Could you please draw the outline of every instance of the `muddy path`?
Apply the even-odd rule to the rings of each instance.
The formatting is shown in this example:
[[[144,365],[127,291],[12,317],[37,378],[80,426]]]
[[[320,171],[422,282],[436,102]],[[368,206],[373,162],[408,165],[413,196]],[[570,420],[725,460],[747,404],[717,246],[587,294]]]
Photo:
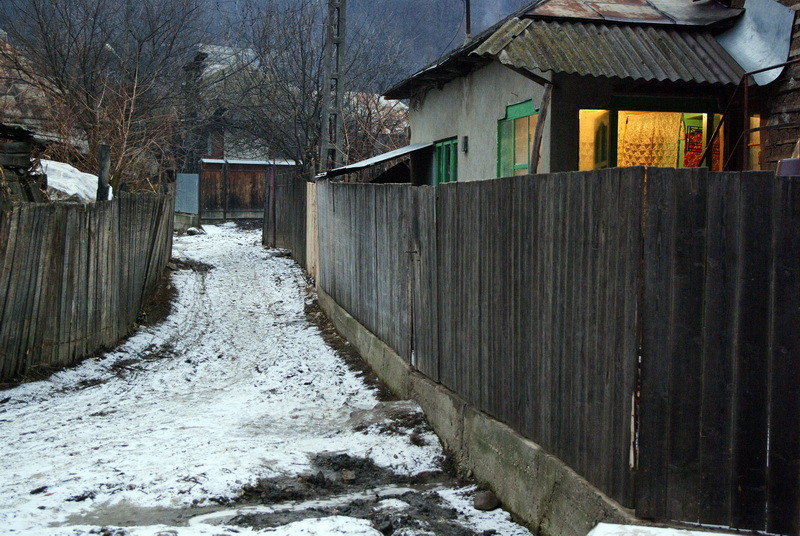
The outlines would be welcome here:
[[[228,224],[207,228],[208,234],[176,237],[171,285],[175,300],[143,320],[139,330],[115,349],[44,379],[6,389],[0,407],[0,526],[4,534],[60,536],[109,533],[119,536],[319,535],[530,535],[502,510],[480,512],[471,506],[476,484],[458,477],[416,403],[394,399],[347,342],[342,340],[320,312],[313,293],[299,268],[281,253],[262,248],[259,232]]]

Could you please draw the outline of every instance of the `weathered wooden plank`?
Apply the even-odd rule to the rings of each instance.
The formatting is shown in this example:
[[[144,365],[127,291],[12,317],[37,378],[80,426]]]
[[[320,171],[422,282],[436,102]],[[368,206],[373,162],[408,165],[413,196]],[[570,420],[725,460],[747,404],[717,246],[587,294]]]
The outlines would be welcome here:
[[[489,181],[476,191],[478,213],[465,216],[469,218],[477,218],[480,224],[469,242],[479,244],[482,250],[478,256],[478,271],[479,285],[471,289],[477,296],[476,304],[479,320],[478,327],[479,333],[475,357],[481,379],[478,397],[482,401],[480,408],[500,421],[508,422],[508,417],[505,413],[498,390],[509,387],[502,385],[503,370],[506,366],[500,355],[499,340],[504,326],[503,320],[500,316],[503,298],[495,284],[498,278],[500,265],[504,249],[501,236],[502,223],[500,214],[495,210],[498,202],[497,191],[498,181]],[[465,253],[470,256],[479,253],[471,248]],[[470,289],[463,289],[468,293]]]
[[[458,184],[461,196],[460,203],[464,209],[458,214],[461,232],[458,238],[462,275],[460,282],[461,309],[458,314],[460,338],[463,344],[462,351],[469,365],[464,376],[466,398],[482,409],[486,408],[481,384],[483,380],[480,350],[482,333],[480,327],[482,321],[479,303],[479,297],[482,291],[480,275],[480,246],[475,239],[479,236],[483,224],[480,206],[481,202],[481,185],[477,182]]]
[[[594,374],[591,379],[598,384],[600,395],[596,400],[595,412],[602,430],[595,439],[596,447],[595,456],[592,460],[595,466],[592,477],[594,481],[608,482],[611,462],[614,458],[613,445],[614,424],[613,420],[614,414],[612,410],[615,398],[615,393],[619,388],[614,365],[616,337],[616,328],[618,293],[617,285],[619,250],[620,245],[618,241],[619,220],[622,216],[619,212],[618,200],[619,178],[615,170],[609,170],[603,174],[599,187],[602,216],[601,218],[600,257],[600,274],[598,285],[600,291],[599,334],[599,345],[594,365]]]
[[[675,171],[676,209],[674,230],[675,254],[673,265],[673,307],[675,311],[671,318],[672,330],[670,395],[671,417],[669,437],[668,512],[670,519],[699,522],[699,505],[697,499],[700,486],[699,443],[700,429],[702,362],[698,358],[702,352],[703,286],[705,275],[705,239],[708,181],[707,170],[703,168]]]
[[[456,231],[455,227],[456,215],[458,211],[458,200],[456,188],[448,185],[444,185],[437,188],[437,232],[439,243],[437,268],[438,278],[438,293],[439,311],[438,328],[439,340],[440,380],[443,384],[451,389],[456,390],[458,386],[458,376],[456,367],[457,351],[455,330],[456,314],[455,278],[459,275],[456,271],[455,257],[456,251],[454,241]]]
[[[491,318],[485,320],[490,326],[492,322],[501,322],[500,329],[492,330],[497,339],[493,342],[492,360],[488,365],[503,367],[497,376],[500,382],[491,394],[495,399],[495,405],[504,416],[504,421],[517,428],[520,422],[520,416],[516,410],[519,404],[520,390],[518,381],[515,376],[517,356],[517,336],[518,328],[515,323],[514,266],[516,252],[514,248],[515,234],[514,219],[517,215],[514,208],[517,204],[515,188],[518,178],[511,178],[496,181],[494,201],[499,224],[495,229],[495,234],[500,233],[496,241],[499,254],[494,266],[495,272],[494,281],[487,281],[486,285],[496,289],[498,298],[494,303],[494,312]]]
[[[64,364],[71,362],[76,352],[75,330],[77,313],[76,295],[79,291],[78,274],[76,267],[81,240],[79,230],[79,211],[75,206],[69,206],[66,212],[66,221],[64,233],[65,247],[65,255],[61,279],[65,284],[62,296],[62,307],[60,317],[59,342],[60,342],[59,363]]]
[[[541,358],[538,343],[538,316],[534,313],[537,309],[538,285],[537,259],[541,244],[536,226],[539,210],[537,183],[538,177],[528,176],[521,179],[518,184],[518,192],[515,196],[517,202],[518,226],[516,231],[518,244],[518,259],[514,268],[516,287],[514,294],[517,298],[516,309],[517,338],[518,350],[514,374],[520,385],[517,411],[520,415],[519,431],[531,438],[534,413],[539,410],[536,406],[537,365]]]
[[[555,208],[554,215],[554,246],[553,283],[554,287],[552,347],[553,351],[553,358],[551,371],[550,412],[548,417],[551,422],[548,441],[549,449],[554,453],[566,452],[566,443],[568,439],[567,421],[569,410],[565,402],[566,389],[565,366],[567,359],[567,347],[566,341],[568,337],[566,322],[566,283],[568,268],[568,233],[569,219],[567,215],[569,199],[569,174],[560,174],[554,182]],[[566,460],[568,464],[575,463],[571,460]]]
[[[15,268],[19,263],[14,260],[21,252],[17,253],[17,244],[19,240],[19,226],[20,210],[16,208],[11,210],[0,213],[3,221],[0,248],[2,255],[0,259],[0,373],[2,378],[8,378],[13,367],[12,361],[16,358],[10,351],[10,338],[12,334],[13,294],[16,290],[14,284],[16,280]]]
[[[415,364],[416,368],[435,381],[439,381],[437,328],[438,318],[438,303],[436,299],[436,251],[435,190],[430,187],[420,187],[410,190],[415,198],[415,203],[418,209],[411,217],[412,241],[412,248],[416,256],[414,264],[413,279],[414,285],[412,299]]]
[[[800,411],[800,339],[797,332],[800,321],[800,183],[797,178],[777,177],[775,188],[777,196],[775,206],[777,211],[773,225],[775,234],[774,285],[774,300],[772,309],[770,372],[770,444],[769,457],[767,531],[771,533],[800,535]]]
[[[739,173],[712,173],[709,178],[706,259],[706,272],[704,288],[704,330],[702,356],[703,370],[701,426],[700,431],[700,462],[699,519],[701,523],[725,526],[730,525],[731,473],[731,424],[734,352],[736,273],[735,267],[738,263]]]
[[[17,304],[17,312],[19,316],[21,328],[15,350],[19,357],[16,374],[27,374],[30,370],[31,364],[38,359],[38,353],[35,344],[35,337],[36,327],[33,321],[38,304],[41,275],[41,257],[46,245],[42,243],[43,230],[46,224],[46,218],[40,206],[29,205],[24,208],[31,231],[29,237],[36,237],[32,239],[27,238],[29,253],[26,257],[24,268],[27,273],[22,276],[22,293],[18,296],[24,300]]]
[[[587,467],[598,457],[599,442],[590,437],[589,431],[601,429],[599,405],[602,395],[602,384],[597,381],[596,362],[601,354],[600,349],[604,334],[600,331],[598,324],[603,315],[599,311],[604,301],[600,291],[599,277],[601,277],[600,260],[599,231],[603,216],[601,210],[601,172],[593,171],[585,174],[587,186],[583,203],[586,214],[584,230],[584,239],[587,250],[584,260],[584,273],[586,290],[583,320],[585,326],[584,337],[584,348],[588,355],[581,364],[580,374],[585,378],[585,399],[580,418],[584,432],[580,436],[581,446],[580,450],[582,466]]]
[[[573,420],[574,403],[572,385],[572,367],[575,357],[573,353],[573,330],[571,314],[572,309],[573,271],[574,248],[572,243],[575,212],[574,204],[575,174],[564,175],[559,182],[560,197],[559,232],[559,255],[558,320],[559,326],[557,331],[558,339],[556,343],[558,348],[558,387],[554,404],[557,409],[558,428],[556,432],[555,444],[558,445],[556,452],[571,467],[577,467],[572,445],[574,425]]]
[[[668,446],[670,403],[669,380],[671,376],[670,349],[672,345],[671,319],[673,312],[671,306],[674,247],[675,203],[671,172],[658,168],[649,168],[647,180],[645,235],[643,262],[644,274],[643,346],[641,369],[641,389],[639,441],[640,452],[637,479],[636,513],[639,517],[664,520],[667,515],[667,492]]]
[[[88,276],[87,285],[87,301],[85,330],[82,335],[85,340],[86,351],[96,348],[96,342],[98,338],[97,330],[100,326],[99,295],[101,274],[100,269],[101,242],[100,219],[102,210],[96,203],[87,207],[88,233],[87,272]]]
[[[87,339],[87,333],[91,325],[89,321],[90,309],[90,281],[92,274],[89,265],[91,257],[91,213],[86,206],[81,206],[79,223],[81,239],[78,260],[75,269],[78,275],[78,291],[76,295],[77,308],[76,321],[76,329],[73,337],[76,342],[76,353],[72,359],[76,360],[87,354],[90,350]]]
[[[625,217],[621,235],[622,245],[619,250],[629,252],[620,258],[624,265],[620,296],[622,313],[619,322],[620,341],[615,352],[619,381],[622,388],[618,390],[614,405],[615,418],[614,435],[615,439],[614,456],[611,472],[611,484],[605,487],[612,496],[624,506],[631,508],[635,506],[634,495],[633,469],[635,465],[634,442],[634,399],[637,390],[640,323],[639,318],[640,302],[643,283],[641,269],[642,247],[642,214],[645,170],[641,167],[617,171],[620,177],[618,196],[620,200],[620,211]]]
[[[735,406],[734,423],[736,439],[732,456],[733,478],[732,517],[733,525],[739,528],[764,530],[765,526],[766,480],[769,416],[766,402],[768,395],[768,360],[764,358],[769,352],[770,284],[770,267],[772,256],[772,175],[768,173],[743,173],[741,177],[741,198],[740,257],[737,296],[740,318],[736,339]]]
[[[54,344],[52,314],[57,305],[60,282],[57,277],[57,262],[55,258],[61,255],[61,246],[57,230],[57,205],[45,205],[42,210],[45,219],[43,232],[41,236],[42,242],[45,246],[41,252],[39,262],[41,274],[37,283],[38,289],[38,297],[32,317],[35,328],[32,332],[32,340],[28,343],[37,349],[34,366],[48,367],[51,363]]]

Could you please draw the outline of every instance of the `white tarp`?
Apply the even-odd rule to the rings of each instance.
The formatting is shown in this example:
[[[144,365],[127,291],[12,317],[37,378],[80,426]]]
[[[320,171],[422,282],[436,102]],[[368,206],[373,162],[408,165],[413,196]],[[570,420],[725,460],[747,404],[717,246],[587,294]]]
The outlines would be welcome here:
[[[95,202],[98,180],[96,175],[82,172],[69,164],[48,160],[41,160],[41,170],[47,175],[48,187],[48,193],[52,200],[64,200],[74,196],[82,203]],[[113,198],[112,190],[109,185],[109,200]]]

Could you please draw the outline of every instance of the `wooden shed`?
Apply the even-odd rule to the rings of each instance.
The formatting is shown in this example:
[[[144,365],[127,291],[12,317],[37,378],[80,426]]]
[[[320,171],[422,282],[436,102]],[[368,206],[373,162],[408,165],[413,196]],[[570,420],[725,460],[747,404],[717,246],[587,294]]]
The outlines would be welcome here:
[[[296,166],[296,162],[289,160],[250,160],[201,158],[200,174],[199,203],[201,220],[254,219],[263,219],[265,203],[265,194],[269,180],[276,174]]]

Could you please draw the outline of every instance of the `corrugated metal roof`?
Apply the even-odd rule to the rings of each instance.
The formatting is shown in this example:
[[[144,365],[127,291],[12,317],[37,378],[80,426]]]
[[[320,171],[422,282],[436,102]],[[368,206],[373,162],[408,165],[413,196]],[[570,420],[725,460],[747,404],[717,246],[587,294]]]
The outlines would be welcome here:
[[[541,71],[636,80],[686,82],[717,84],[737,84],[744,72],[708,31],[683,28],[589,22],[546,21],[525,19],[514,19],[509,21],[474,51],[473,55],[495,57],[504,64],[534,72]]]
[[[741,15],[742,9],[726,7],[715,0],[585,0],[548,0],[531,8],[526,15],[536,18],[543,17],[596,20],[603,21],[618,21],[632,23],[702,26],[718,24]]]
[[[380,155],[366,159],[356,163],[326,171],[317,175],[315,178],[318,179],[331,178],[367,168],[399,157],[407,155],[413,152],[432,147],[434,143],[419,143],[410,145],[384,153]]]
[[[225,159],[203,158],[199,160],[203,163],[214,164],[248,165],[275,166],[294,166],[298,164],[293,160],[258,160],[236,159]]]

